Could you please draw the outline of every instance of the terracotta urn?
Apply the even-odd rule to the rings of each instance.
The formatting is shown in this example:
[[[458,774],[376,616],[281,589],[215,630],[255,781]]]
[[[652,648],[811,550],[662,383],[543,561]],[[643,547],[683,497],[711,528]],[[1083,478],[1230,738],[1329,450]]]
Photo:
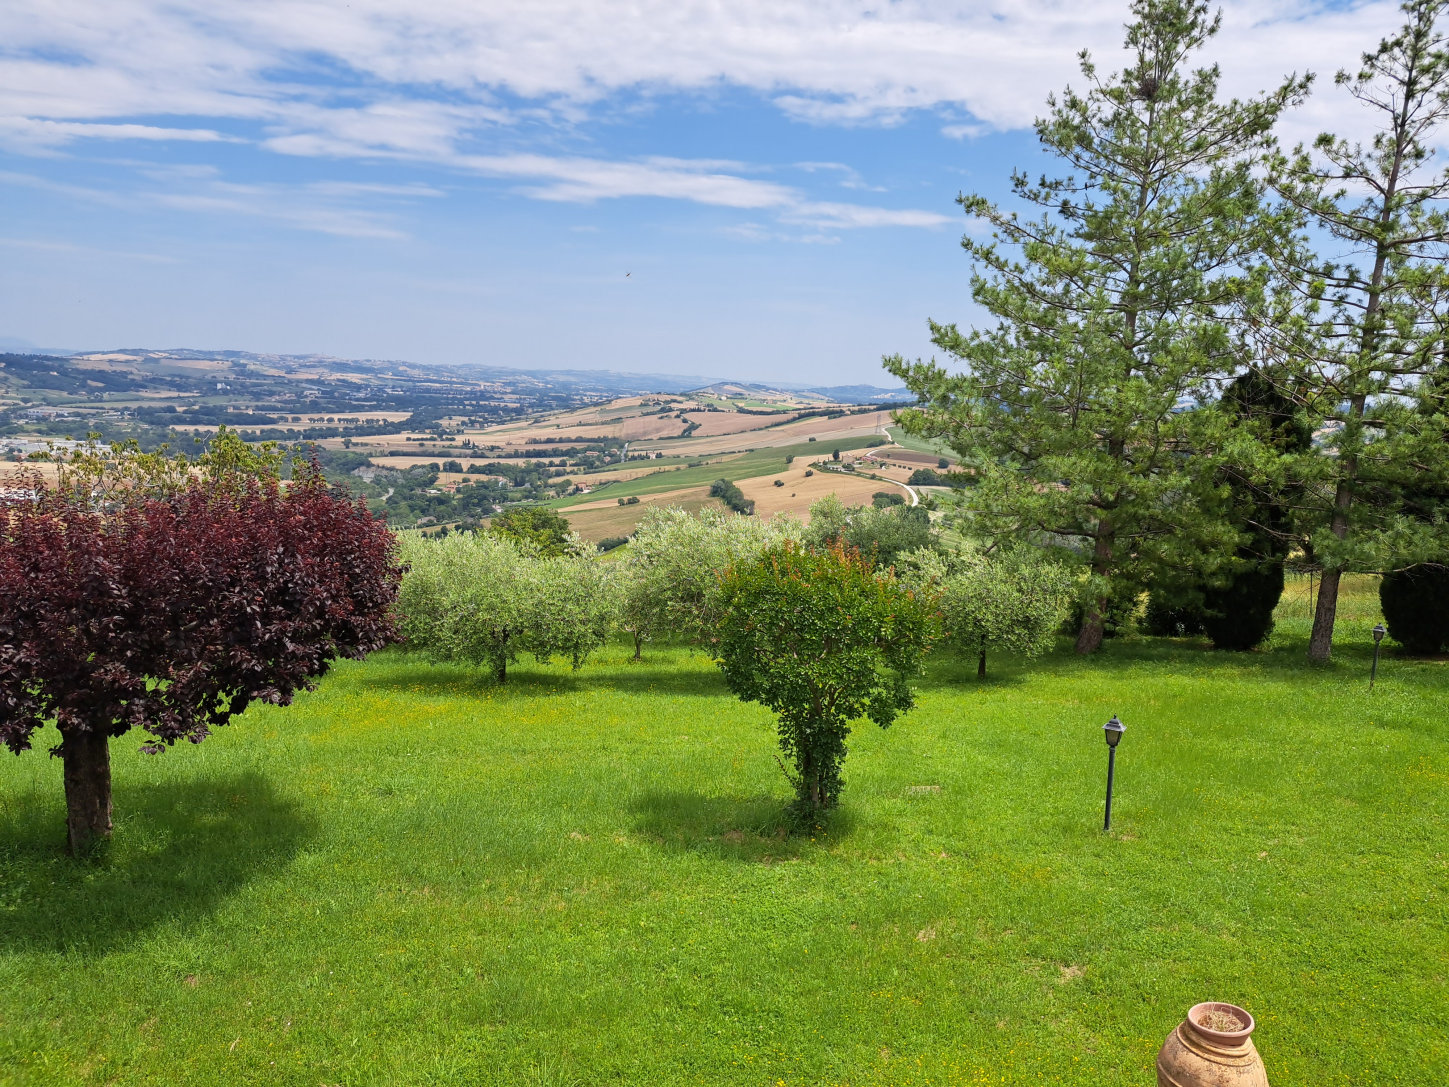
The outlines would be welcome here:
[[[1255,1024],[1252,1015],[1238,1006],[1219,1002],[1199,1003],[1190,1009],[1186,1019],[1166,1039],[1157,1057],[1157,1080],[1159,1087],[1269,1087],[1264,1064],[1251,1039]]]

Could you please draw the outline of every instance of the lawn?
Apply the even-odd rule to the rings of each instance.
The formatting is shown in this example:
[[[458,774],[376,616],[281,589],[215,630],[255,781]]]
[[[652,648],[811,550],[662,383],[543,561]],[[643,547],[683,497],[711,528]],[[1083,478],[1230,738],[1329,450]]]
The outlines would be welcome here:
[[[1371,586],[1350,593],[1334,665],[1316,670],[1303,661],[1307,610],[1289,600],[1269,651],[1228,656],[1187,641],[1121,640],[1087,662],[1065,651],[1024,668],[993,660],[990,680],[977,683],[972,661],[935,657],[916,708],[886,733],[866,723],[853,735],[843,807],[826,825],[790,828],[768,713],[732,700],[709,661],[681,649],[650,649],[641,665],[613,646],[582,671],[521,664],[501,690],[463,669],[430,666],[396,649],[340,668],[290,709],[258,707],[202,745],[146,757],[133,736],[113,744],[118,826],[109,857],[82,865],[63,857],[60,764],[39,751],[0,762],[0,1084],[788,1084],[1152,1084],[1155,1049],[1192,1003],[1216,998],[1243,1004],[1260,1019],[1256,1039],[1275,1084],[1435,1084],[1449,1070],[1449,727],[1444,723],[1449,664],[1384,657],[1377,690],[1367,692]],[[1101,833],[1105,721],[1115,711],[1129,726],[1119,752],[1113,833]]]

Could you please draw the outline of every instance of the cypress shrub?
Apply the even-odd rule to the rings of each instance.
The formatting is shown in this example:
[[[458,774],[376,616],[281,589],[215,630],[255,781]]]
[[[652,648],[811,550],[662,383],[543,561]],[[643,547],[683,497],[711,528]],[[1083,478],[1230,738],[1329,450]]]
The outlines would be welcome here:
[[[1251,562],[1222,587],[1205,589],[1201,626],[1216,648],[1238,651],[1251,650],[1265,639],[1274,627],[1273,613],[1284,588],[1284,571],[1281,557]]]
[[[1238,568],[1224,585],[1203,587],[1202,627],[1216,648],[1245,652],[1261,643],[1273,629],[1273,614],[1284,587],[1283,563],[1288,553],[1292,526],[1291,506],[1286,496],[1264,489],[1238,476],[1228,478],[1234,519],[1247,533],[1247,540],[1237,550]],[[1265,443],[1282,454],[1297,454],[1311,449],[1312,433],[1291,402],[1264,372],[1254,367],[1231,383],[1223,396],[1223,406],[1237,417],[1237,425],[1256,425]]]
[[[1151,636],[1164,637],[1186,637],[1203,633],[1204,619],[1200,605],[1183,599],[1165,588],[1155,588],[1150,592],[1142,623],[1143,632]]]
[[[1436,654],[1449,646],[1449,566],[1435,563],[1417,565],[1385,575],[1380,582],[1380,599],[1389,636],[1414,655]]]

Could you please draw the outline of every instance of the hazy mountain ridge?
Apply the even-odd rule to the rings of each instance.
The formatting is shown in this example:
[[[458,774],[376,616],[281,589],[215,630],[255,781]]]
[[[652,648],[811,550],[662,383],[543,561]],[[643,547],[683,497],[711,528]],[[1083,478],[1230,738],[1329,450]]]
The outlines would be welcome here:
[[[28,397],[46,402],[70,396],[89,399],[101,395],[211,395],[230,392],[240,399],[259,398],[280,404],[322,397],[350,401],[365,399],[374,407],[389,406],[405,393],[490,393],[504,399],[551,394],[569,399],[657,393],[696,393],[746,399],[803,398],[839,403],[867,403],[910,398],[904,389],[886,389],[868,385],[818,386],[790,383],[771,385],[679,375],[561,368],[526,370],[483,364],[441,365],[382,359],[348,359],[316,354],[279,354],[236,350],[128,347],[61,355],[21,352],[0,354],[0,395]],[[287,382],[299,382],[295,398],[288,396]]]

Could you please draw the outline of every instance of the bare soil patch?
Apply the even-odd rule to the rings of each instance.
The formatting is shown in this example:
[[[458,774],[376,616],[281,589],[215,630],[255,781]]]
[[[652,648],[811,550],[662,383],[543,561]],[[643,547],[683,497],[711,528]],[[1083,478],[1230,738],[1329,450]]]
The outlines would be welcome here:
[[[798,463],[786,471],[738,480],[737,484],[746,497],[756,502],[756,516],[767,517],[779,513],[790,513],[808,521],[809,506],[826,495],[834,493],[847,505],[869,504],[874,491],[890,488],[880,482],[846,473],[816,471],[812,477],[806,478],[804,473],[809,467]],[[774,479],[781,479],[785,486],[775,488]]]

